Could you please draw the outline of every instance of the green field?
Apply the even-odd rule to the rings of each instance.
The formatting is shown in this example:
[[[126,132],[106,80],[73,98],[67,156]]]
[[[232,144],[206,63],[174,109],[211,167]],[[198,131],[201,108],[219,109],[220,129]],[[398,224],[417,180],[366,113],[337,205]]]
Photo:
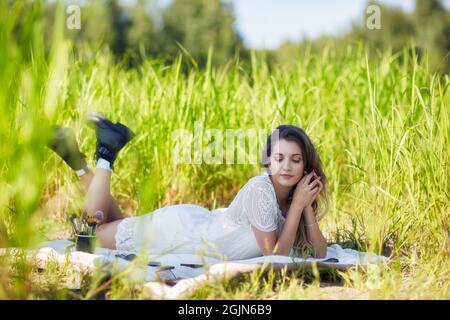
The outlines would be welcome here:
[[[108,51],[85,50],[82,55],[73,51],[70,44],[56,28],[50,51],[46,52],[41,24],[34,18],[32,9],[23,18],[23,28],[17,33],[12,33],[19,12],[0,8],[0,142],[0,246],[28,247],[45,240],[70,237],[68,214],[80,208],[83,200],[82,190],[73,172],[45,146],[53,123],[74,127],[82,150],[87,155],[91,165],[95,144],[94,132],[86,125],[85,116],[89,111],[100,111],[115,121],[120,121],[131,127],[137,136],[119,155],[112,181],[113,193],[126,215],[144,214],[162,206],[179,203],[193,203],[210,208],[227,206],[244,183],[262,169],[255,164],[174,164],[171,157],[175,145],[170,133],[180,129],[194,130],[194,121],[203,121],[205,129],[264,129],[268,132],[280,124],[294,124],[305,129],[319,150],[329,182],[329,210],[320,224],[330,243],[339,242],[361,250],[391,255],[391,263],[386,267],[376,266],[365,271],[355,270],[339,273],[339,283],[327,287],[314,275],[270,275],[262,280],[253,274],[227,282],[208,285],[195,293],[190,298],[288,299],[347,298],[392,299],[450,299],[450,244],[449,240],[450,188],[450,81],[449,76],[430,73],[426,55],[419,60],[409,47],[398,53],[373,51],[361,44],[350,45],[345,52],[338,54],[332,45],[320,53],[305,51],[302,57],[288,65],[270,68],[263,55],[253,53],[250,67],[245,69],[237,59],[222,67],[191,68],[183,73],[190,60],[183,56],[170,66],[147,58],[139,68],[127,69],[114,62]],[[23,260],[0,258],[0,299],[91,298],[97,284],[87,281],[85,290],[76,295],[59,286],[70,270],[53,269],[39,273]],[[140,298],[139,287],[133,289],[118,277],[108,289],[107,298]]]

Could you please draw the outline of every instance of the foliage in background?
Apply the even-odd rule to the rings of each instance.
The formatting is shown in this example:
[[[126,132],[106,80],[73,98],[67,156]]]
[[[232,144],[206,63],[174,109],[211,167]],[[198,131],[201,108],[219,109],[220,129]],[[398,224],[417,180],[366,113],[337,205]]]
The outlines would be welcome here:
[[[214,47],[213,66],[220,66],[236,57],[245,62],[244,66],[251,62],[249,49],[244,47],[242,37],[236,29],[232,3],[218,0],[173,0],[164,8],[155,1],[149,0],[140,0],[125,2],[117,0],[87,0],[81,8],[82,29],[69,31],[67,35],[73,39],[75,49],[84,54],[86,43],[91,47],[109,47],[117,60],[123,60],[130,66],[138,66],[146,55],[160,58],[172,64],[178,54],[185,54],[187,59],[202,68],[206,67],[209,48]],[[316,39],[306,39],[295,41],[287,41],[274,50],[260,50],[267,53],[270,65],[295,63],[296,59],[309,47],[318,52],[330,45],[336,47],[337,52],[345,52],[348,46],[354,46],[360,41],[374,49],[400,51],[406,46],[413,46],[419,56],[428,55],[431,70],[444,73],[449,71],[450,59],[448,53],[450,49],[450,12],[445,8],[440,0],[416,0],[414,12],[408,13],[399,8],[381,4],[376,1],[368,1],[366,5],[375,4],[381,8],[381,29],[369,30],[366,26],[367,13],[364,11],[348,33],[336,36],[324,35]],[[46,9],[45,18],[48,37],[52,34],[54,10],[57,6],[55,2],[43,2]],[[72,4],[66,0],[66,5]]]
[[[277,64],[289,62],[297,57],[310,47],[314,52],[321,52],[326,46],[334,45],[338,52],[345,54],[349,46],[354,46],[357,42],[361,41],[372,50],[378,50],[382,52],[386,50],[391,50],[395,53],[402,52],[405,47],[412,47],[418,57],[428,63],[431,71],[435,71],[445,75],[450,69],[450,12],[445,8],[440,0],[416,0],[414,11],[409,14],[400,8],[382,4],[377,1],[368,1],[366,5],[376,5],[380,7],[381,29],[367,29],[366,20],[369,16],[365,11],[361,13],[361,18],[354,22],[350,31],[342,35],[336,36],[323,35],[316,39],[305,39],[299,42],[287,41],[278,48],[270,53],[270,58],[273,63]]]

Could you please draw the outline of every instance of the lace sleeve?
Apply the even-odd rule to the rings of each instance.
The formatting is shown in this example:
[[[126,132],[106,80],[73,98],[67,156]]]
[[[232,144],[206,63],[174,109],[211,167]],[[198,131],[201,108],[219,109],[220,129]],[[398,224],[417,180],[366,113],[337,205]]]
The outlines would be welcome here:
[[[277,209],[274,196],[270,186],[263,182],[256,182],[248,188],[246,196],[244,200],[244,213],[252,225],[259,230],[267,232],[273,231],[277,229]]]

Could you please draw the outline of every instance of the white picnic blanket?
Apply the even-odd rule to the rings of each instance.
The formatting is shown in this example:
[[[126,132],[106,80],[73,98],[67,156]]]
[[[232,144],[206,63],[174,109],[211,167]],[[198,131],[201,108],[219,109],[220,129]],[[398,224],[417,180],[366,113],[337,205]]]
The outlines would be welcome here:
[[[35,250],[30,250],[26,252],[36,258],[38,263],[44,268],[47,263],[56,261],[61,264],[66,264],[69,260],[75,270],[91,272],[99,268],[111,274],[122,273],[127,280],[133,283],[140,283],[144,282],[148,295],[154,298],[162,298],[177,299],[194,289],[206,281],[210,281],[223,276],[232,276],[238,273],[251,271],[271,265],[279,269],[285,266],[291,269],[302,265],[307,266],[315,264],[323,268],[334,268],[342,270],[352,266],[366,266],[370,264],[385,263],[388,257],[362,252],[350,249],[344,249],[339,245],[335,244],[328,247],[325,259],[305,259],[274,255],[242,260],[224,261],[211,257],[188,254],[167,254],[160,256],[150,255],[147,260],[139,259],[131,261],[118,257],[119,251],[96,247],[94,254],[77,251],[73,242],[66,240],[53,240],[42,244]],[[148,261],[160,263],[160,266],[149,266]],[[161,266],[173,266],[173,269],[165,270]],[[171,281],[177,281],[174,286],[167,285]],[[197,265],[196,268],[182,265],[189,264]],[[5,249],[1,249],[3,255]]]

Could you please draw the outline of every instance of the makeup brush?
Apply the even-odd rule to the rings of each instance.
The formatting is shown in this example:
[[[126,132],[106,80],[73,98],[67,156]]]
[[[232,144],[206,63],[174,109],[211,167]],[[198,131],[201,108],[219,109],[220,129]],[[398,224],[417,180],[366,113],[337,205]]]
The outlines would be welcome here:
[[[73,214],[69,217],[69,219],[73,228],[74,232],[75,235],[79,233],[77,219],[76,220],[76,216],[77,215]]]
[[[104,217],[104,213],[102,211],[98,210],[93,214],[87,214],[86,217],[87,222],[89,226],[93,225],[95,223],[97,224],[103,221]]]
[[[95,235],[96,233],[97,228],[97,224],[98,223],[94,222],[92,228],[92,230],[91,235]]]
[[[81,234],[85,235],[86,233],[86,222],[84,218],[82,218],[81,223]]]

